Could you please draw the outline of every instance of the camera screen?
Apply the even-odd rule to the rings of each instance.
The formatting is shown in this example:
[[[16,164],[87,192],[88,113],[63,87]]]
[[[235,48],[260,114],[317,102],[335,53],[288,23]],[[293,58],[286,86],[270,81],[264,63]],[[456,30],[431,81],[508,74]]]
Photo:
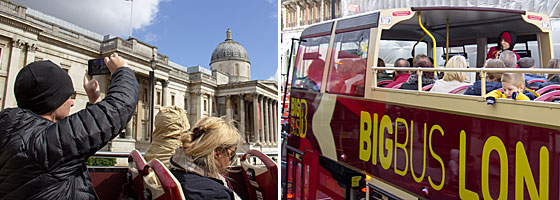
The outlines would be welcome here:
[[[88,74],[91,75],[96,75],[109,74],[110,72],[106,65],[105,64],[103,59],[93,59],[88,61]]]

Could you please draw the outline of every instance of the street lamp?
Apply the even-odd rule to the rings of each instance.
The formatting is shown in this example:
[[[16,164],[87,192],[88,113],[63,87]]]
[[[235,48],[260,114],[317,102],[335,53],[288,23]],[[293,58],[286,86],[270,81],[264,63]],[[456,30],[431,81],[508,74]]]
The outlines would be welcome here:
[[[155,56],[153,55],[151,60],[150,61],[150,66],[152,70],[149,73],[151,80],[151,94],[150,113],[150,124],[149,129],[150,145],[152,142],[152,137],[154,122],[153,123],[154,117],[154,108],[155,80],[155,71],[157,64],[157,60],[155,60]]]

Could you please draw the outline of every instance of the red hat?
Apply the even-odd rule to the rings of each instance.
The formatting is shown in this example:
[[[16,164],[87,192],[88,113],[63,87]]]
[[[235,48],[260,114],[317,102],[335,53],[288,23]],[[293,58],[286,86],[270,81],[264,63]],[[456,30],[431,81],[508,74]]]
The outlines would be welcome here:
[[[503,39],[510,44],[511,44],[511,37],[509,33],[507,32],[503,32],[501,36],[499,37],[502,39]]]

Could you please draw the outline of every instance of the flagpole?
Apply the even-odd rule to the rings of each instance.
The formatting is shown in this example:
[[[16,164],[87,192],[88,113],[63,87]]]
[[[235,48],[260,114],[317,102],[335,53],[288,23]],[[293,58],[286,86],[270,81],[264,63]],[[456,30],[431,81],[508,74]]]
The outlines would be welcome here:
[[[132,38],[131,33],[132,35],[132,24],[133,8],[133,0],[129,0],[131,1],[131,7],[130,18],[129,33],[129,38]]]

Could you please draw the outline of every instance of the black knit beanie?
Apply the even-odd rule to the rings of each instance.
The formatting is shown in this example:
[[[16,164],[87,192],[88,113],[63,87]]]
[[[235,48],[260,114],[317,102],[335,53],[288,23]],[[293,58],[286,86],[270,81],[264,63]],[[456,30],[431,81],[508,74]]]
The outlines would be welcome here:
[[[56,110],[60,106],[75,92],[73,86],[70,76],[60,67],[54,63],[48,60],[44,61],[39,61],[31,63],[21,69],[16,78],[15,82],[14,91],[16,100],[19,108],[28,109],[39,115]]]

